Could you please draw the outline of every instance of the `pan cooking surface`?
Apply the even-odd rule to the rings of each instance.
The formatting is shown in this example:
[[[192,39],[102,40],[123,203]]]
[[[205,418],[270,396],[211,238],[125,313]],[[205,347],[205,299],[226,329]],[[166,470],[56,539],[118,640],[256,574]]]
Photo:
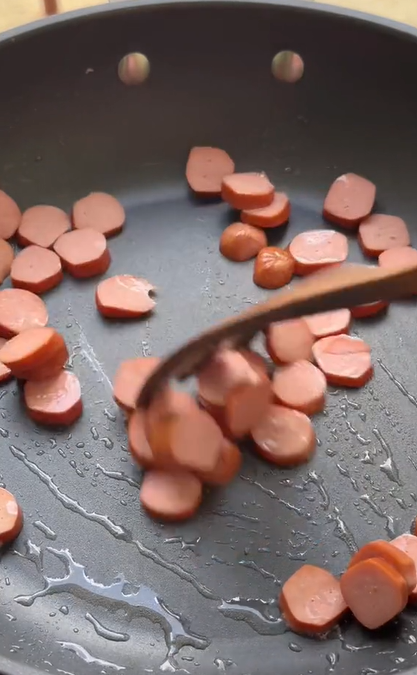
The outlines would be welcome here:
[[[113,261],[109,274],[130,273],[146,277],[158,287],[157,311],[149,320],[128,324],[102,321],[94,308],[95,281],[78,282],[69,278],[46,298],[52,325],[64,334],[71,351],[71,366],[82,382],[85,414],[73,428],[56,434],[34,426],[22,412],[15,383],[2,388],[0,406],[1,481],[19,498],[25,514],[24,531],[2,558],[0,628],[3,673],[23,674],[36,672],[85,674],[162,672],[270,674],[416,672],[416,613],[408,612],[382,632],[371,634],[348,622],[323,643],[286,632],[275,603],[282,582],[304,562],[321,565],[339,575],[355,549],[373,538],[389,539],[408,530],[417,511],[415,301],[391,306],[387,317],[356,323],[354,330],[372,345],[376,376],[362,391],[330,391],[326,412],[314,421],[320,443],[314,461],[296,470],[280,471],[247,454],[241,477],[225,490],[213,491],[195,520],[182,526],[155,524],[141,513],[138,498],[140,475],[127,454],[124,423],[112,400],[112,379],[120,360],[137,355],[161,355],[214,322],[268,296],[252,283],[252,263],[233,265],[218,255],[218,237],[231,216],[223,204],[196,204],[189,196],[183,177],[189,147],[209,143],[228,150],[240,170],[265,170],[277,187],[288,192],[294,208],[290,226],[271,234],[271,242],[286,245],[295,233],[322,226],[321,207],[327,188],[336,176],[350,170],[369,177],[378,187],[378,210],[404,217],[417,245],[415,163],[417,142],[416,43],[410,37],[349,18],[294,7],[187,5],[177,8],[117,8],[62,22],[1,43],[0,74],[3,101],[0,110],[1,185],[24,207],[47,202],[69,210],[74,200],[93,190],[111,191],[127,208],[126,231],[109,242]],[[278,83],[270,76],[271,59],[281,49],[293,49],[304,58],[305,77],[296,85]],[[117,78],[118,61],[131,50],[145,53],[152,69],[146,86],[127,87]],[[364,260],[352,239],[350,259]]]

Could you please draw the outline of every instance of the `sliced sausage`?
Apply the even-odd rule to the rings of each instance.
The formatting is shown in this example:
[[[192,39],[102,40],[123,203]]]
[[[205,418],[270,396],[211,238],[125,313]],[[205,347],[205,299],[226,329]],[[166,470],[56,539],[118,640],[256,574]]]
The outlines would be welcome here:
[[[364,318],[376,315],[384,311],[388,308],[389,303],[385,301],[376,301],[371,303],[368,303],[351,308],[351,313],[353,318]]]
[[[264,375],[268,375],[268,366],[264,358],[257,353],[252,350],[246,349],[241,349],[240,352],[248,362],[253,369],[260,374]]]
[[[250,362],[251,357],[247,358],[244,352],[234,350],[233,349],[219,349],[206,365],[202,368],[198,374],[198,393],[200,398],[204,401],[214,405],[224,406],[226,402],[227,394],[232,390],[242,384],[257,381],[258,374],[261,374],[261,368],[260,364],[254,367],[254,361]]]
[[[360,223],[358,234],[359,243],[364,253],[371,257],[377,257],[384,251],[400,247],[404,247],[410,245],[410,236],[406,224],[401,218],[394,216],[382,214],[373,214]]]
[[[220,196],[222,189],[222,181],[224,177],[234,173],[235,165],[233,161],[227,153],[222,149],[210,147],[193,147],[190,152],[186,167],[186,178],[191,190],[198,195],[204,197],[211,197]]]
[[[243,210],[241,214],[242,223],[247,223],[254,226],[267,229],[280,226],[288,222],[290,215],[290,202],[287,195],[285,193],[275,192],[272,203],[268,206],[262,208]]]
[[[387,249],[380,254],[378,258],[378,262],[381,267],[395,269],[401,269],[417,265],[417,250],[408,246],[401,246],[394,249]]]
[[[140,491],[140,501],[144,509],[155,518],[167,521],[179,521],[188,519],[195,514],[202,501],[202,484],[198,477],[190,472],[183,470],[172,471],[150,470],[145,474]]]
[[[128,447],[131,454],[138,464],[142,467],[148,469],[155,467],[156,463],[154,456],[146,436],[144,415],[143,411],[135,410],[130,416],[128,422]]]
[[[24,386],[24,397],[29,416],[37,423],[52,426],[69,426],[82,415],[82,404],[80,383],[75,374],[62,370],[59,374],[49,379],[38,381],[27,381]]]
[[[237,446],[228,439],[224,439],[222,444],[220,456],[216,465],[212,471],[198,473],[198,477],[205,483],[216,486],[222,486],[226,485],[232,481],[239,471],[242,463],[242,454]]]
[[[146,380],[160,363],[160,359],[155,357],[140,357],[126,360],[121,363],[116,373],[113,384],[113,397],[118,406],[129,413],[135,409],[139,394]]]
[[[325,401],[327,385],[326,379],[323,373],[310,362],[305,360],[293,363],[275,372],[272,382],[272,389],[278,403],[306,414],[310,416],[322,411],[325,406]]]
[[[0,384],[2,384],[8,381],[13,377],[10,369],[3,363],[2,363],[0,359]],[[0,351],[7,342],[8,341],[4,338],[0,338]]]
[[[34,245],[31,245],[22,250],[16,257],[13,262],[11,268],[11,279],[14,287],[28,290],[36,294],[41,294],[50,290],[58,285],[63,279],[63,275],[61,261],[59,257],[54,251]]]
[[[314,453],[316,446],[316,436],[310,419],[303,413],[278,405],[270,405],[258,425],[252,429],[251,433],[258,453],[265,459],[281,467],[295,466],[308,461]]]
[[[20,224],[22,216],[20,209],[14,200],[8,195],[4,191],[0,190],[0,239],[7,240],[14,236]]]
[[[325,337],[341,334],[345,334],[349,332],[351,320],[351,311],[348,309],[338,309],[340,310],[329,311],[306,316],[304,318],[313,336],[316,340]]]
[[[264,173],[234,173],[223,178],[222,185],[221,196],[229,205],[238,210],[244,210],[262,208],[269,206],[273,201],[275,193],[274,187]]]
[[[374,184],[368,180],[362,177],[352,173],[348,173],[337,178],[331,186],[324,203],[323,215],[327,220],[350,229],[356,228],[362,220],[370,214],[374,205],[376,194],[376,188]]]
[[[259,251],[254,264],[253,280],[255,284],[262,288],[273,290],[283,287],[290,282],[293,276],[295,268],[295,261],[289,252],[274,246],[266,247]]]
[[[312,273],[322,268],[337,265],[344,262],[347,258],[348,254],[348,241],[345,235],[333,230],[314,230],[301,233],[295,236],[288,248],[295,261],[295,274],[302,276]]]
[[[0,350],[0,361],[9,367],[15,377],[27,380],[41,380],[53,377],[61,371],[68,359],[68,351],[63,337],[54,329],[50,327],[42,327],[27,330],[10,339]]]
[[[138,318],[151,312],[154,308],[157,302],[149,295],[155,291],[155,287],[145,279],[131,275],[123,274],[108,278],[99,283],[96,289],[96,305],[99,312],[106,318],[129,319]]]
[[[27,209],[23,214],[17,233],[17,238],[19,245],[24,246],[35,245],[46,248],[51,248],[57,239],[63,234],[71,229],[71,222],[67,214],[62,210],[53,206],[39,205]]]
[[[351,559],[348,568],[352,567],[362,561],[371,558],[382,558],[390,565],[396,569],[404,578],[407,584],[409,593],[411,593],[417,584],[416,569],[413,559],[405,552],[398,547],[393,546],[392,544],[383,540],[377,540],[364,545]]]
[[[107,242],[105,236],[101,233],[92,229],[84,229],[68,232],[59,237],[54,245],[54,250],[60,258],[63,266],[71,275],[77,278],[86,278],[102,274],[109,268],[111,260],[110,253],[107,247]]]
[[[266,349],[271,359],[278,365],[295,362],[301,360],[312,360],[312,349],[314,342],[313,336],[304,318],[285,321],[273,323],[268,328],[266,334]]]
[[[373,370],[371,359],[370,347],[361,339],[345,335],[341,335],[323,338],[315,343],[313,347],[313,355],[317,365],[324,373],[328,382],[333,385],[337,386],[354,387],[361,387],[369,381],[373,374]]]
[[[72,218],[74,229],[92,229],[102,233],[105,237],[109,237],[119,233],[122,229],[126,219],[124,208],[116,198],[111,195],[101,192],[92,193],[76,202],[73,206],[72,213]]]
[[[417,537],[411,534],[403,534],[390,542],[390,545],[394,546],[408,555],[413,561],[416,568],[417,564]],[[417,602],[417,584],[409,594],[409,602],[416,604]]]
[[[15,539],[21,531],[23,526],[23,513],[15,497],[10,492],[3,488],[0,488],[0,544],[3,545]]]
[[[341,577],[340,584],[343,598],[357,620],[368,629],[377,629],[384,625],[395,617],[405,608],[408,598],[408,588],[404,577],[393,567],[382,558],[370,558],[350,567]]]
[[[28,291],[20,289],[5,289],[0,292],[0,337],[9,338],[30,328],[43,327],[48,323],[48,313],[45,303],[36,295]]]
[[[9,276],[11,269],[14,257],[14,252],[12,246],[6,241],[0,238],[0,286],[5,279]]]
[[[225,229],[221,236],[220,240],[219,249],[222,255],[230,260],[237,262],[246,261],[256,256],[260,250],[267,246],[267,239],[265,233],[261,230],[250,225],[236,222],[232,224]]]
[[[325,633],[335,626],[347,612],[347,606],[342,596],[339,581],[327,571],[318,567],[310,565],[303,565],[284,583],[279,600],[279,605],[285,619],[291,630],[303,634],[321,634]]]
[[[227,428],[231,437],[238,439],[244,438],[251,430],[263,417],[272,399],[271,383],[267,377],[257,375],[256,381],[239,385],[227,393],[224,414]]]

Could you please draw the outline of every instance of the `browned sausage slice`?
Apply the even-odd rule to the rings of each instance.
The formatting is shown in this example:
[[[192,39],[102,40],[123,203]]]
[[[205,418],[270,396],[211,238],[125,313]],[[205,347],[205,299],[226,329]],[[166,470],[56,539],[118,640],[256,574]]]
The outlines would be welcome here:
[[[116,373],[113,384],[113,396],[118,406],[127,412],[131,412],[135,409],[137,400],[142,387],[147,379],[160,362],[160,359],[155,357],[137,357],[139,358],[129,359],[121,363]]]
[[[312,349],[314,342],[313,336],[305,320],[303,319],[296,319],[271,324],[267,330],[266,337],[266,348],[269,355],[274,362],[278,365],[295,362],[301,360],[312,360]]]
[[[150,470],[145,474],[140,491],[140,501],[145,510],[152,516],[158,519],[169,521],[179,521],[188,519],[194,515],[202,501],[202,482],[191,472],[181,470],[173,471]]]
[[[304,317],[305,320],[313,336],[316,340],[329,336],[348,333],[351,320],[351,313],[349,309],[340,309],[337,310],[319,313]]]
[[[230,483],[240,470],[242,459],[242,455],[238,447],[233,443],[227,439],[224,438],[219,459],[213,470],[208,472],[199,472],[198,477],[205,483],[211,485],[222,486]]]
[[[336,386],[357,387],[361,387],[370,380],[373,374],[373,369],[371,358],[370,347],[361,339],[345,335],[340,335],[323,338],[313,345],[313,354],[317,365],[323,371],[329,383]]]
[[[23,526],[23,513],[15,497],[10,492],[3,488],[0,488],[0,544],[3,545],[15,539],[19,534]]]
[[[12,247],[7,241],[0,239],[0,286],[5,279],[9,276],[11,269],[14,257],[14,252]]]
[[[50,426],[69,426],[81,416],[82,410],[81,387],[78,379],[75,374],[62,370],[59,374],[49,379],[38,381],[27,381],[24,386],[24,396],[29,416],[38,423]]]
[[[379,558],[370,558],[350,567],[341,577],[340,584],[343,598],[357,620],[368,629],[377,629],[384,625],[395,617],[405,608],[408,598],[408,588],[404,577],[394,568],[383,559]]]
[[[54,250],[61,259],[63,267],[73,276],[77,278],[86,278],[102,274],[107,271],[111,261],[110,254],[105,236],[101,233],[92,229],[74,230],[64,234],[58,238],[54,245]]]
[[[233,223],[224,230],[220,238],[219,249],[222,255],[230,260],[237,262],[246,261],[256,256],[260,250],[267,246],[267,239],[264,232],[253,226],[241,223]]]
[[[304,360],[290,364],[281,369],[276,371],[273,377],[272,386],[273,393],[280,404],[304,413],[310,416],[322,411],[324,409],[327,384],[324,374],[309,361]]]
[[[41,294],[50,290],[58,285],[63,279],[62,265],[59,257],[54,251],[34,245],[31,245],[22,250],[16,257],[13,262],[11,268],[11,279],[14,287],[24,289],[32,292],[36,294]]]
[[[273,201],[275,193],[274,187],[264,173],[234,173],[223,178],[221,194],[223,199],[234,208],[240,210],[244,210],[262,208],[269,206]]]
[[[324,634],[336,625],[347,612],[347,606],[342,596],[339,581],[331,574],[325,570],[311,565],[303,565],[283,585],[279,601],[280,608],[288,625],[293,631],[303,634]]]
[[[125,212],[123,207],[117,199],[111,195],[100,192],[92,193],[76,202],[73,207],[72,214],[73,225],[75,229],[92,229],[101,233],[106,237],[113,236],[121,231],[125,222]]]
[[[351,558],[348,569],[362,561],[371,558],[382,558],[402,575],[406,581],[408,588],[408,592],[411,593],[417,584],[416,570],[414,561],[408,554],[399,548],[383,540],[376,540],[365,545]]]
[[[20,209],[14,200],[8,195],[4,191],[0,190],[0,238],[7,240],[14,236],[20,224],[22,216]]]
[[[13,377],[10,369],[4,364],[0,361],[0,384],[4,383],[8,381]],[[8,341],[4,338],[0,338],[0,351],[3,347],[7,342]]]
[[[410,236],[406,224],[401,218],[394,216],[382,214],[373,214],[360,223],[359,227],[358,238],[361,247],[365,254],[371,257],[377,257],[384,251],[395,248],[408,246],[410,243]]]
[[[250,224],[257,227],[268,229],[280,226],[288,222],[290,214],[290,203],[287,195],[284,193],[275,192],[272,203],[270,205],[263,208],[248,210],[243,210],[241,214],[242,222]]]
[[[137,318],[149,313],[154,309],[156,302],[149,294],[155,291],[154,286],[145,279],[136,277],[132,275],[123,274],[108,278],[99,283],[96,289],[96,303],[98,311],[104,316],[108,318],[128,319]]]
[[[402,551],[410,557],[413,560],[415,568],[417,565],[417,537],[411,534],[406,533],[406,534],[401,535],[390,542],[391,545]],[[409,602],[416,604],[417,602],[417,584],[412,590],[409,595]]]
[[[45,303],[36,295],[28,291],[19,289],[5,289],[0,292],[0,337],[10,338],[30,328],[43,327],[48,323],[48,313]]]
[[[327,220],[350,229],[357,227],[361,221],[369,215],[374,205],[376,194],[376,186],[368,180],[355,174],[349,173],[337,178],[331,186],[324,203],[323,215]]]
[[[57,239],[64,233],[71,229],[71,223],[69,218],[65,212],[57,207],[44,205],[39,205],[27,209],[23,214],[22,219],[17,232],[18,243],[22,246],[36,245],[46,248],[51,248]]]
[[[296,235],[289,245],[288,249],[295,261],[295,274],[303,276],[314,272],[322,268],[337,265],[344,262],[347,258],[348,254],[348,241],[345,235],[333,230],[314,230],[301,233]]]
[[[43,380],[57,375],[63,368],[68,358],[68,351],[63,337],[51,327],[41,327],[27,330],[10,339],[0,350],[0,361],[9,367],[15,377],[28,380]]]
[[[258,453],[267,460],[280,466],[294,466],[308,461],[314,453],[316,446],[316,436],[310,419],[303,413],[279,405],[270,405],[265,414],[258,425],[252,429],[252,436]]]
[[[222,188],[222,180],[226,176],[234,173],[235,167],[234,163],[228,154],[222,149],[210,147],[193,147],[190,152],[186,167],[186,179],[192,191],[198,195],[204,197],[220,196]]]
[[[295,268],[295,262],[291,254],[287,251],[276,247],[266,247],[259,251],[254,265],[253,280],[255,284],[262,288],[272,290],[280,288],[289,283],[293,276]]]

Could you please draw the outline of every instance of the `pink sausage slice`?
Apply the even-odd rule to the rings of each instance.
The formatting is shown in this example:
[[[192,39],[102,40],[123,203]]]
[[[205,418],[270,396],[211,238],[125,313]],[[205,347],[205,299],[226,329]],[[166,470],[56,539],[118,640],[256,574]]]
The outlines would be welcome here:
[[[331,186],[324,203],[323,214],[326,219],[332,222],[349,229],[356,228],[362,220],[370,214],[374,205],[376,194],[376,188],[374,184],[368,180],[362,177],[352,173],[347,173],[337,178]]]
[[[24,386],[24,397],[29,416],[37,423],[52,426],[69,426],[81,416],[83,408],[82,404],[80,383],[75,374],[62,370],[59,374],[46,380],[36,381],[27,381]]]
[[[105,237],[109,237],[119,233],[122,229],[126,219],[124,208],[116,198],[111,195],[101,192],[92,193],[76,202],[73,207],[72,214],[73,225],[75,229],[92,229],[102,233]]]
[[[152,517],[167,521],[179,521],[188,519],[195,514],[202,500],[202,484],[198,477],[190,472],[182,470],[173,471],[151,470],[145,474],[140,491],[140,500],[143,507]]]
[[[51,248],[57,239],[64,233],[71,229],[71,223],[69,218],[65,212],[57,207],[45,205],[39,205],[27,209],[23,214],[22,219],[17,232],[18,243],[22,246],[36,245],[46,248]]]
[[[48,322],[48,313],[45,303],[36,295],[29,291],[20,289],[5,289],[0,292],[0,337],[9,338],[14,336],[30,328],[44,327]]]
[[[14,200],[8,195],[4,191],[0,190],[0,239],[7,240],[14,236],[20,224],[22,216],[20,209]]]

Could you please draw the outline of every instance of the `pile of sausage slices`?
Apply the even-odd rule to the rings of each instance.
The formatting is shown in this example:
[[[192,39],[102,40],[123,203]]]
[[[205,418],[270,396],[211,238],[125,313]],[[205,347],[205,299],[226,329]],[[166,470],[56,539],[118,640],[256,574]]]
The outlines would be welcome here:
[[[222,348],[198,374],[196,397],[171,387],[159,393],[146,411],[135,408],[141,387],[160,361],[156,357],[132,358],[121,363],[114,380],[114,399],[126,416],[129,449],[136,462],[145,470],[139,497],[143,508],[157,519],[179,521],[193,516],[202,502],[204,486],[225,486],[238,474],[243,456],[236,442],[251,436],[254,449],[261,457],[283,468],[307,462],[316,450],[316,435],[310,418],[324,409],[327,385],[361,388],[373,375],[370,347],[363,340],[349,335],[351,320],[384,312],[387,303],[377,302],[270,325],[265,334],[265,347],[274,368],[256,351]],[[111,195],[94,192],[75,203],[70,216],[54,206],[35,206],[22,213],[12,198],[0,190],[0,284],[10,275],[13,288],[0,291],[0,383],[15,377],[23,382],[23,396],[28,415],[39,425],[72,425],[82,413],[81,387],[77,377],[65,368],[69,353],[63,337],[48,324],[48,311],[40,295],[61,283],[65,272],[79,279],[105,274],[112,260],[106,239],[121,232],[125,221],[124,207]],[[294,276],[304,276],[322,268],[343,264],[348,255],[348,238],[339,229],[356,230],[363,253],[385,267],[400,268],[417,262],[417,250],[411,248],[407,226],[399,217],[373,213],[376,193],[375,185],[361,176],[349,173],[334,180],[324,201],[323,218],[338,226],[339,230],[323,229],[297,234],[286,249],[268,246],[266,230],[287,224],[292,206],[287,195],[277,191],[264,173],[236,173],[233,160],[223,149],[196,146],[189,154],[185,173],[188,185],[197,198],[222,198],[240,218],[225,229],[219,241],[219,252],[232,262],[254,260],[253,282],[264,289],[278,289],[288,284]],[[278,602],[291,629],[308,634],[325,634],[350,610],[363,626],[376,630],[401,612],[408,602],[417,602],[417,533],[403,535],[391,542],[373,541],[355,554],[340,581],[324,569],[304,564],[284,585]],[[152,283],[132,275],[116,275],[99,282],[96,289],[96,309],[106,318],[131,319],[149,314],[155,308]],[[21,510],[12,494],[0,489],[0,542],[10,541],[20,533],[23,521]],[[16,256],[8,240],[14,236],[22,249]]]

